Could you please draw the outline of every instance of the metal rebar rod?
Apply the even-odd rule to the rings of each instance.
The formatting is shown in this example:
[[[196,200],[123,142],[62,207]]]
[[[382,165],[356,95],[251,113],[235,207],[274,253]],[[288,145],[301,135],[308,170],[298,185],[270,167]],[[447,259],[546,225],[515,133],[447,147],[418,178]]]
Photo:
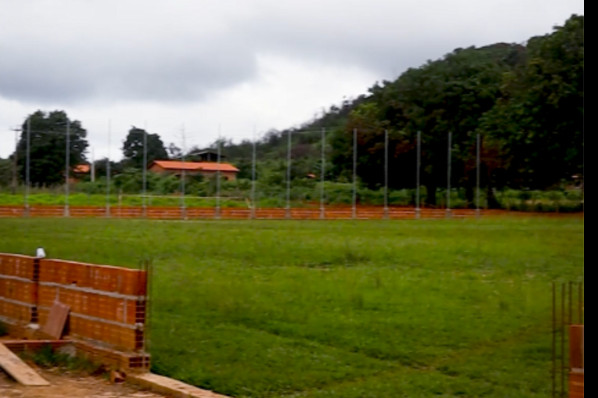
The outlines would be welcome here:
[[[561,363],[560,369],[561,377],[561,396],[564,397],[565,391],[565,307],[566,285],[562,282],[561,289],[561,349],[561,359],[560,357]]]
[[[451,204],[450,200],[451,192],[451,166],[452,144],[452,132],[448,132],[447,161],[447,182],[446,205],[446,214],[447,218],[451,218]]]
[[[143,217],[147,216],[146,190],[147,188],[147,132],[144,127],[143,136],[143,163],[142,167],[143,167],[142,173],[143,183],[142,189],[143,193],[142,200],[142,207]]]
[[[256,200],[255,196],[256,188],[256,141],[254,136],[252,152],[252,174],[251,197],[251,219],[255,219],[256,215]]]
[[[325,146],[326,132],[323,126],[321,133],[321,178],[320,201],[320,219],[325,219],[325,208],[324,204],[325,190]]]
[[[417,131],[417,144],[416,165],[416,195],[415,212],[415,216],[418,220],[420,217],[420,178],[421,156],[421,131]]]
[[[25,197],[24,199],[25,215],[29,217],[29,201],[30,177],[30,146],[31,146],[30,142],[31,138],[30,139],[31,134],[30,117],[27,118],[26,149],[26,178]]]
[[[479,218],[480,212],[480,163],[481,139],[480,134],[477,134],[476,139],[476,188],[477,186],[476,195],[476,214]]]
[[[287,160],[286,193],[286,198],[285,216],[288,220],[291,216],[290,207],[290,201],[291,179],[291,145],[292,133],[290,129],[288,133],[287,150]]]
[[[106,163],[106,217],[110,217],[110,210],[111,212],[110,205],[110,156],[111,134],[111,123],[109,120],[108,127],[108,143]]]
[[[552,397],[555,398],[556,396],[556,335],[557,331],[556,320],[556,283],[552,281]]]
[[[384,134],[384,149],[385,147],[384,154],[384,218],[387,219],[389,218],[388,195],[388,157],[389,159],[388,152],[388,131],[389,130],[385,129]]]
[[[218,139],[217,152],[217,186],[216,203],[216,207],[215,218],[219,219],[221,211],[220,207],[221,181],[221,173],[220,169],[221,161],[221,138]],[[220,133],[219,136],[220,138]]]
[[[357,195],[356,191],[357,165],[357,130],[355,127],[353,130],[353,183],[352,206],[352,218],[355,219],[357,215],[356,212],[356,199]]]

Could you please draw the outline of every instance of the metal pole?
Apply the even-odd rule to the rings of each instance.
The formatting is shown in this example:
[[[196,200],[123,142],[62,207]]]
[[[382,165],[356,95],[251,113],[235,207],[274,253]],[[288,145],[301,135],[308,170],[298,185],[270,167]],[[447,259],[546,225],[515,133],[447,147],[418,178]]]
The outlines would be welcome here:
[[[110,156],[111,134],[111,123],[109,120],[108,125],[108,145],[106,163],[106,217],[110,217],[111,213],[110,204],[110,172],[111,174],[110,167]]]
[[[22,130],[20,129],[14,129],[15,133],[15,149],[13,161],[13,169],[12,192],[13,196],[17,191],[18,181],[17,175],[18,159],[18,145],[19,139],[18,132]]]
[[[352,219],[355,219],[357,215],[356,208],[356,189],[357,167],[357,130],[355,127],[353,130],[353,184],[352,207]]]
[[[221,156],[221,140],[219,137],[217,147],[217,165],[218,163],[217,172],[217,186],[216,205],[216,209],[215,218],[219,219],[221,214],[220,205],[220,192],[221,174],[220,170]]]
[[[181,176],[181,217],[186,220],[185,195],[185,183],[186,175],[184,166],[185,160],[185,138],[184,125],[182,128],[182,148],[181,161],[182,165]]]
[[[552,397],[555,398],[556,390],[556,335],[557,331],[556,318],[556,286],[555,282],[552,282]]]
[[[286,206],[285,216],[288,220],[291,216],[290,211],[290,199],[291,177],[291,130],[289,130],[288,135],[287,161],[287,173]]]
[[[30,140],[31,130],[30,121],[30,117],[28,117],[27,121],[26,144],[26,178],[25,195],[24,202],[25,212],[25,216],[29,216],[30,211],[28,199],[29,195],[30,183]]]
[[[251,211],[251,219],[255,219],[256,215],[256,202],[255,198],[256,186],[256,144],[255,133],[254,135],[252,155],[252,175],[251,198],[251,204],[252,202]]]
[[[147,216],[146,192],[147,176],[147,132],[146,127],[144,124],[143,137],[143,161],[142,168],[143,166],[142,175],[143,180],[142,195],[142,209],[143,217]]]
[[[66,139],[65,162],[65,193],[64,216],[69,218],[69,180],[70,174],[69,170],[70,166],[70,123],[69,119],[67,117],[66,126]]]
[[[324,185],[325,183],[325,128],[322,128],[321,145],[321,181],[320,204],[320,219],[325,219],[325,208],[324,203],[325,189]]]
[[[389,218],[388,197],[388,131],[389,130],[385,129],[385,135],[384,140],[385,144],[384,161],[384,218],[387,219]]]
[[[452,132],[448,133],[447,168],[447,185],[446,204],[446,217],[449,218],[451,217],[451,206],[450,202],[451,184],[451,165],[452,143]]]
[[[95,182],[95,157],[94,150],[92,147],[91,152],[91,182]]]
[[[476,185],[477,189],[476,194],[476,216],[479,217],[480,215],[480,152],[481,142],[480,134],[477,134],[476,141]]]
[[[561,285],[561,396],[565,397],[565,302],[566,286],[563,282]]]
[[[420,177],[421,155],[421,131],[417,131],[417,144],[416,167],[416,198],[415,219],[419,219],[421,215],[420,204]]]

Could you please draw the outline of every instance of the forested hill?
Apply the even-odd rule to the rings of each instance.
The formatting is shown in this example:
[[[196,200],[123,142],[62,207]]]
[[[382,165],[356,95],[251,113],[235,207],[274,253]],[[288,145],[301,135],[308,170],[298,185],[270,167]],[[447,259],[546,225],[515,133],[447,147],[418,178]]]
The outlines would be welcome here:
[[[394,81],[377,82],[362,96],[331,107],[319,117],[299,127],[283,131],[270,131],[257,143],[257,158],[261,168],[280,168],[286,157],[289,132],[292,138],[293,178],[300,178],[310,173],[320,173],[322,128],[326,134],[326,178],[332,180],[346,180],[352,173],[353,132],[357,131],[358,151],[357,172],[361,181],[369,187],[381,186],[383,175],[380,170],[384,157],[384,131],[389,133],[389,167],[403,171],[391,174],[390,188],[401,188],[413,185],[416,163],[416,135],[420,130],[422,139],[422,183],[431,192],[446,182],[447,139],[450,132],[452,137],[453,180],[461,187],[474,187],[476,135],[482,136],[482,177],[486,186],[496,188],[504,187],[541,189],[553,186],[583,174],[584,66],[584,16],[573,15],[561,26],[555,27],[552,33],[531,38],[524,44],[499,43],[479,48],[458,48],[438,59],[407,70]],[[229,161],[239,164],[246,173],[251,172],[252,143],[247,141],[236,144],[225,140],[222,150]]]

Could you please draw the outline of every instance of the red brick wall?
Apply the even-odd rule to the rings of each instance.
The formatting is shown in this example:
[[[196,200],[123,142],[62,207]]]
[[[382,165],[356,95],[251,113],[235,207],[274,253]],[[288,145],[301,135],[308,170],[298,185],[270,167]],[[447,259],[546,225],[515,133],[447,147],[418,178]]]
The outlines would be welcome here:
[[[146,316],[147,273],[143,271],[102,265],[89,264],[53,259],[36,259],[32,257],[7,254],[0,254],[0,316],[12,321],[22,323],[38,322],[44,326],[54,301],[58,301],[70,307],[68,330],[70,336],[100,341],[118,349],[129,351],[141,351],[144,347],[144,328]]]

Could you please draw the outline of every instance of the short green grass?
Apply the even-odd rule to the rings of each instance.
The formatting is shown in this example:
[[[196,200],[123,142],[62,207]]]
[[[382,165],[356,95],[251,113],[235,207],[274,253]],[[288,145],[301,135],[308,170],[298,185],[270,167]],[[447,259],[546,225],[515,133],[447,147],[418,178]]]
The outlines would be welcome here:
[[[44,247],[49,257],[132,267],[151,261],[153,269],[150,339],[153,371],[234,397],[549,397],[551,393],[551,282],[582,281],[584,273],[584,224],[582,216],[563,217],[487,218],[464,220],[350,221],[171,221],[83,219],[0,219],[0,252],[33,254],[36,247]]]

